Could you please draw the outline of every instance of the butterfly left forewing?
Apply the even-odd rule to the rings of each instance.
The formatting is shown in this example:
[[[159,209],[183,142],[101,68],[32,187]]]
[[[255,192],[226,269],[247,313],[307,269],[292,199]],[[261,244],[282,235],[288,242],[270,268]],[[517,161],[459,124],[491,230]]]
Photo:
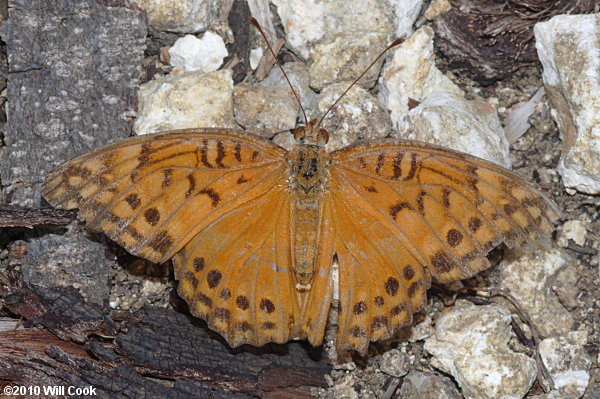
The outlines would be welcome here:
[[[91,228],[104,232],[130,252],[156,262],[163,262],[172,256],[208,223],[244,202],[261,195],[276,183],[283,172],[285,151],[264,140],[236,130],[216,129],[190,130],[136,137],[79,157],[55,169],[45,180],[42,190],[44,197],[53,205],[67,209],[80,208],[80,218],[86,221]]]
[[[379,217],[392,221],[408,241],[407,245],[423,259],[432,275],[439,281],[451,281],[468,277],[489,266],[485,256],[492,247],[502,242],[512,245],[523,239],[542,236],[552,230],[552,222],[557,216],[557,209],[544,195],[521,178],[507,170],[482,159],[423,143],[400,140],[392,141],[388,140],[349,147],[332,154],[333,161],[332,172],[350,188],[379,210]]]

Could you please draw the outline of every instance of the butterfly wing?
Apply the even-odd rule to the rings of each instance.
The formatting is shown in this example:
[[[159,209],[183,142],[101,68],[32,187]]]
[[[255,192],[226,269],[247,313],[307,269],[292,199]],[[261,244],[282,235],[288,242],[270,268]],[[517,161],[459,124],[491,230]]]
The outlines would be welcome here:
[[[368,341],[390,336],[397,327],[410,322],[412,313],[424,303],[426,290],[432,278],[441,282],[460,280],[471,276],[489,266],[486,253],[501,242],[514,245],[521,239],[532,239],[552,232],[552,221],[559,216],[555,206],[540,192],[514,173],[479,158],[418,142],[398,140],[358,144],[332,153],[329,200],[331,204],[336,241],[335,248],[340,264],[340,301],[344,304],[338,320],[338,348],[366,350]]]
[[[234,347],[246,343],[258,346],[271,342],[283,343],[291,339],[306,336],[298,327],[299,301],[291,268],[292,261],[291,254],[292,210],[289,192],[283,181],[278,185],[274,185],[263,195],[218,218],[186,245],[173,259],[175,275],[180,282],[179,293],[187,301],[193,314],[207,320],[209,327],[218,332]]]
[[[267,141],[238,130],[212,129],[197,130],[190,129],[161,134],[141,136],[126,140],[74,159],[53,170],[43,183],[42,194],[52,205],[67,209],[80,208],[80,218],[86,221],[90,228],[103,232],[133,254],[157,262],[163,262],[170,258],[200,232],[221,216],[265,193],[280,181],[285,171],[284,157],[287,152]]]

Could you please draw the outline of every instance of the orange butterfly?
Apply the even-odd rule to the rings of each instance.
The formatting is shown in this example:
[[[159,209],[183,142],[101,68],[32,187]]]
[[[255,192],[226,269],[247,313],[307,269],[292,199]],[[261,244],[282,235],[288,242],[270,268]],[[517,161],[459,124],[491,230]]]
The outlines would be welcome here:
[[[72,160],[52,171],[43,184],[43,196],[53,205],[67,209],[80,208],[80,216],[93,229],[102,231],[133,254],[158,263],[172,258],[181,296],[189,303],[192,314],[207,320],[210,328],[222,334],[233,347],[246,343],[257,345],[306,337],[312,345],[321,345],[334,286],[332,262],[336,256],[339,264],[339,314],[337,338],[338,350],[355,349],[364,353],[369,341],[390,337],[400,327],[411,322],[411,315],[423,305],[431,279],[442,282],[464,279],[490,266],[485,253],[503,241],[512,246],[521,239],[549,233],[558,212],[547,198],[519,176],[485,160],[432,145],[406,140],[382,140],[357,144],[328,154],[324,150],[327,132],[313,123],[295,129],[298,144],[289,152],[266,140],[236,129],[190,129],[129,139]]]
[[[236,129],[190,129],[132,138],[76,158],[52,171],[43,183],[43,196],[53,205],[67,209],[80,208],[80,217],[93,229],[102,231],[133,254],[158,263],[172,258],[180,295],[189,303],[192,314],[207,320],[209,327],[223,335],[231,347],[247,343],[257,346],[270,342],[283,343],[295,338],[307,338],[315,347],[322,343],[335,283],[339,279],[338,349],[365,352],[370,341],[391,337],[400,327],[411,323],[413,313],[422,307],[432,280],[447,282],[467,278],[488,267],[487,252],[502,241],[510,245],[550,233],[558,211],[544,195],[514,173],[482,159],[429,144],[405,140],[385,140],[360,143],[328,154],[324,149],[329,134],[314,120],[293,130],[297,144],[290,152],[260,137]],[[336,260],[339,266],[339,276],[334,275]]]

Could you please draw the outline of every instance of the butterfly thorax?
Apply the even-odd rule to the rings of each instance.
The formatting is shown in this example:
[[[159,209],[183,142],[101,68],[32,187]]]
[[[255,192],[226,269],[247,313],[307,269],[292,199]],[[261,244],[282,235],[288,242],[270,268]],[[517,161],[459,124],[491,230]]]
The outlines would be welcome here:
[[[294,247],[294,272],[298,290],[302,291],[310,289],[310,283],[312,279],[317,251],[319,225],[321,218],[321,203],[322,196],[327,186],[328,176],[326,167],[328,155],[322,146],[303,144],[297,144],[294,149],[290,152],[291,182],[290,186],[294,193],[295,200],[293,205],[294,225],[293,243]]]

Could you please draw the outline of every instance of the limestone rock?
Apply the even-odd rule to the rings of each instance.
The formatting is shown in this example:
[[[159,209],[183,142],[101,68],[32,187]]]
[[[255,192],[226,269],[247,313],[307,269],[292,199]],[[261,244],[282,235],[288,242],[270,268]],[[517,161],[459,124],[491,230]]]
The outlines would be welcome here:
[[[424,1],[422,0],[388,0],[394,9],[395,19],[394,17],[395,31],[395,37],[402,38],[410,36],[413,32],[413,26],[420,14]]]
[[[288,151],[292,149],[294,146],[296,142],[294,138],[292,133],[288,131],[280,133],[273,137],[273,142],[278,145],[288,150]]]
[[[304,59],[312,58],[311,75],[311,86],[320,89],[332,83],[347,79],[356,78],[385,47],[394,35],[392,11],[385,8],[386,3],[374,0],[354,0],[334,2],[323,2],[312,0],[273,0],[283,25],[288,42],[292,49]],[[372,68],[360,83],[364,87],[372,87],[379,73],[379,67]],[[358,14],[366,17],[357,18]]]
[[[388,114],[378,99],[359,86],[354,86],[331,111],[324,120],[321,126],[329,131],[330,137],[326,149],[332,151],[342,148],[359,140],[364,140],[386,137],[391,133],[391,122]],[[322,115],[345,90],[350,82],[342,82],[328,87],[321,93],[318,104],[319,114]]]
[[[577,399],[582,397],[590,381],[590,372],[591,361],[584,346],[587,342],[587,334],[583,331],[572,331],[565,335],[560,337],[544,339],[540,344],[539,350],[544,362],[554,381],[555,389],[548,394],[548,399]]]
[[[452,6],[449,0],[433,0],[425,12],[424,17],[431,21],[435,19],[442,14],[450,10]]]
[[[327,399],[359,399],[359,396],[354,387],[356,383],[354,376],[351,374],[347,374],[342,381],[330,389],[327,395]]]
[[[187,33],[197,32],[206,30],[218,16],[218,0],[136,0],[139,6],[146,11],[150,24],[158,30]]]
[[[299,106],[289,88],[278,88],[248,85],[243,83],[237,85],[234,90],[234,102],[235,116],[237,123],[246,129],[253,130],[263,130],[265,137],[271,137],[273,133],[293,129],[296,125],[297,118],[300,114]]]
[[[317,102],[317,94],[309,87],[309,69],[307,65],[301,62],[288,62],[283,65],[284,70],[299,97],[303,107],[306,112],[309,119],[315,116],[313,111],[315,110]],[[289,88],[288,82],[286,81],[280,68],[275,66],[270,72],[265,79],[257,83],[258,86],[262,86],[280,88]]]
[[[424,349],[433,355],[432,365],[453,376],[461,388],[465,399],[487,399],[507,397],[523,397],[532,385],[536,374],[535,361],[523,354],[512,352],[507,345],[511,335],[511,315],[504,309],[496,305],[476,306],[466,301],[457,301],[454,307],[439,318],[436,325],[436,333],[425,342]]]
[[[385,373],[394,377],[402,377],[408,373],[409,360],[407,354],[397,349],[391,349],[383,354],[381,358],[381,362],[380,367],[381,371]]]
[[[255,48],[250,51],[250,56],[249,60],[250,62],[250,66],[252,70],[255,70],[259,64],[260,61],[263,56],[264,52],[261,46],[257,48]]]
[[[495,110],[491,105],[485,103],[491,110],[489,115],[483,117],[475,111],[474,107],[462,97],[451,92],[435,91],[425,101],[408,113],[410,130],[405,137],[411,139],[437,144],[486,159],[508,168],[510,167],[509,146]]]
[[[573,322],[573,317],[559,301],[552,288],[556,281],[558,272],[563,268],[575,267],[574,262],[568,260],[564,254],[558,249],[530,251],[526,247],[509,251],[499,266],[499,287],[508,290],[519,302],[529,314],[543,336],[550,336],[564,334],[571,330]]]
[[[233,116],[233,84],[231,70],[222,70],[206,74],[199,71],[171,75],[159,78],[146,83],[140,87],[138,116],[133,127],[137,135],[168,130],[188,128],[207,127],[226,127],[233,128],[238,127]]]
[[[357,78],[383,50],[388,44],[388,34],[376,31],[358,35],[338,35],[317,45],[312,53],[313,62],[310,67],[311,86],[318,91],[331,84],[342,81],[351,81]],[[357,85],[368,88],[372,87],[376,82],[383,60],[383,58],[360,79]]]
[[[583,222],[575,219],[576,220],[568,220],[558,229],[557,242],[559,246],[566,248],[569,240],[573,241],[577,245],[581,246],[585,245],[586,240],[587,236],[587,231],[585,226]]]
[[[175,67],[181,68],[185,71],[194,71],[199,70],[203,72],[212,72],[217,70],[221,65],[224,59],[228,54],[224,41],[220,36],[212,32],[208,31],[199,39],[193,35],[187,35],[177,40],[173,46],[169,49],[170,60],[170,64]]]
[[[407,115],[409,110],[409,98],[421,103],[435,91],[449,92],[458,96],[463,96],[463,92],[435,67],[435,56],[433,50],[433,41],[434,31],[428,27],[423,27],[418,30],[403,43],[393,51],[392,57],[385,65],[381,76],[379,97],[382,102],[390,111],[395,127],[402,136],[408,129]]]
[[[564,186],[589,194],[600,194],[600,56],[600,13],[588,15],[559,15],[548,21],[536,24],[534,30],[538,55],[543,67],[543,80],[549,100],[552,105],[552,115],[557,123],[564,145],[563,151],[557,171],[562,175]]]
[[[404,379],[400,392],[399,398],[406,399],[461,399],[462,396],[455,385],[450,378],[430,373],[412,370]]]

